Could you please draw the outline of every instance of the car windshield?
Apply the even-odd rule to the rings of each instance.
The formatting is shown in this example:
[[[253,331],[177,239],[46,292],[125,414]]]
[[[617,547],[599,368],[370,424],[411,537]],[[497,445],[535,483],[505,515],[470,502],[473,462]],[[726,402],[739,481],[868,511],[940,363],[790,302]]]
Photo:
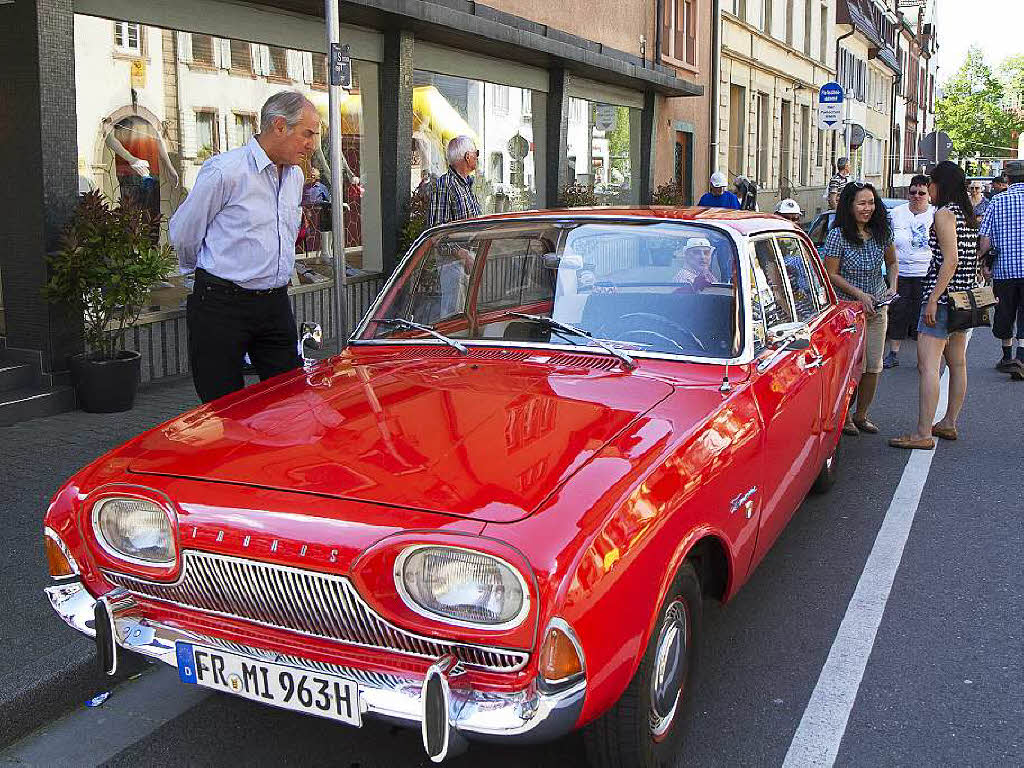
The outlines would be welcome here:
[[[426,327],[451,339],[602,346],[618,352],[653,352],[712,358],[731,358],[738,354],[740,346],[736,250],[730,237],[722,231],[678,222],[637,223],[580,221],[494,220],[445,229],[424,241],[402,269],[356,339],[430,339]]]

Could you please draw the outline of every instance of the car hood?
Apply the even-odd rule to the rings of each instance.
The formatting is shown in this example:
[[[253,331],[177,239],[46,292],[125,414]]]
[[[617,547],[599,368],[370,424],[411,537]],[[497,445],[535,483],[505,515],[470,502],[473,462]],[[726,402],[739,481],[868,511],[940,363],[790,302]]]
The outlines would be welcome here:
[[[535,360],[491,361],[463,357],[363,363],[340,357],[246,397],[201,407],[140,438],[130,451],[129,471],[292,491],[499,522],[522,518],[538,508],[545,498],[629,424],[671,393],[673,385],[641,373],[552,364],[542,355]]]

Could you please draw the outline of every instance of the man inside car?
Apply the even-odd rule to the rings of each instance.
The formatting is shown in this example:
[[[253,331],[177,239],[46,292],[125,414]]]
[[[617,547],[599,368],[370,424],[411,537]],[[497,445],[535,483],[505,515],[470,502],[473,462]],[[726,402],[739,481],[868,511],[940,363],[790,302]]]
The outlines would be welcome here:
[[[678,291],[689,292],[699,292],[716,281],[711,268],[711,263],[714,250],[709,240],[703,237],[692,237],[687,239],[685,245],[674,254],[681,258],[683,265],[674,277],[672,281],[683,284]]]

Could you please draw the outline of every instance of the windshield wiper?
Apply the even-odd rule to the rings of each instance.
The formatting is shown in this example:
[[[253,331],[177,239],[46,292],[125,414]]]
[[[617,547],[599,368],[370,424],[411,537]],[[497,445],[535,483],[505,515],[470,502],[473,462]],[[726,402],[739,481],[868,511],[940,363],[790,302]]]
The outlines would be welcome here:
[[[627,368],[632,369],[636,367],[636,362],[632,357],[623,351],[594,336],[591,332],[553,319],[549,317],[512,311],[504,316],[512,316],[539,323],[556,332],[586,338],[607,351],[622,362]]]
[[[459,342],[439,332],[430,326],[418,323],[401,318],[382,318],[372,321],[374,322],[394,326],[398,328],[417,330],[428,334],[451,346],[464,355],[468,354],[468,348]]]

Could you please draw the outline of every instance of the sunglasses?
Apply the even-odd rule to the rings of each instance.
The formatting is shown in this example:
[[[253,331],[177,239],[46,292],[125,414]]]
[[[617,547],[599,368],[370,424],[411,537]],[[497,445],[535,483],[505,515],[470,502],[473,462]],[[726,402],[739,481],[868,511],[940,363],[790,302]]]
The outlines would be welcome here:
[[[871,183],[864,181],[851,181],[847,183],[852,185],[857,189],[864,189],[866,188],[871,189],[875,189]]]
[[[913,191],[909,192],[910,196],[927,196],[928,194],[927,190],[921,190],[919,191]],[[980,191],[980,188],[976,188],[979,189]]]

